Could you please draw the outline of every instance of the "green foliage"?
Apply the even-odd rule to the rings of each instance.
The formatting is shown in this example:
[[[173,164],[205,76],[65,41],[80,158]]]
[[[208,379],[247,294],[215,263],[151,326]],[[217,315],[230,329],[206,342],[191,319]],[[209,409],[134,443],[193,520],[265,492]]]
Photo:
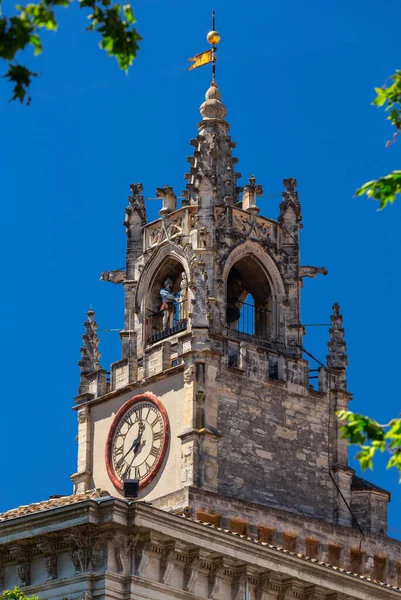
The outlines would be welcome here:
[[[390,453],[390,458],[387,464],[387,468],[395,467],[399,472],[401,481],[401,418],[394,419],[385,425],[381,425],[371,418],[345,410],[337,411],[337,416],[341,422],[345,423],[341,428],[342,438],[347,439],[349,443],[359,446],[360,450],[356,456],[363,470],[368,468],[373,469],[373,459],[377,451]]]
[[[389,203],[393,203],[397,194],[401,194],[401,171],[397,170],[385,176],[373,181],[367,182],[356,191],[356,196],[360,196],[364,194],[380,202],[379,210],[382,210]]]
[[[9,61],[7,74],[3,75],[14,85],[12,99],[29,104],[28,91],[33,78],[38,75],[26,67],[19,64],[16,59],[17,54],[31,45],[35,56],[42,52],[42,41],[40,35],[42,29],[57,31],[58,24],[54,8],[59,7],[68,7],[72,0],[41,0],[38,4],[16,5],[17,15],[8,17],[0,13],[0,59]],[[90,23],[86,30],[95,31],[99,34],[101,39],[99,45],[108,55],[116,58],[119,68],[127,72],[137,54],[141,37],[133,26],[135,21],[132,9],[129,3],[124,5],[107,0],[79,0],[80,9],[89,8],[91,12],[87,17]]]
[[[396,129],[392,139],[386,143],[386,147],[390,147],[396,140],[401,130],[401,71],[397,70],[395,74],[391,76],[383,87],[379,88],[375,88],[376,93],[376,97],[372,104],[379,107],[384,107],[389,114],[387,118]],[[368,182],[361,186],[356,192],[356,196],[366,195],[380,202],[379,210],[383,209],[388,203],[393,203],[397,195],[401,193],[401,171],[397,170],[376,180]]]
[[[28,598],[18,587],[16,587],[12,590],[5,590],[0,596],[0,600],[39,600],[39,598],[35,596],[32,596]]]

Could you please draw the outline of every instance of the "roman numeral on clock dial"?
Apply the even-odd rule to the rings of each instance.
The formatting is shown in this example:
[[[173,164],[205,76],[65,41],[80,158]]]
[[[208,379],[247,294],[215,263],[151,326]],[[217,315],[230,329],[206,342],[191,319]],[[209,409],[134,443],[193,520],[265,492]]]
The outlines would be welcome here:
[[[135,402],[124,412],[120,409],[121,416],[117,415],[118,421],[115,427],[113,440],[110,444],[110,460],[112,469],[119,483],[129,479],[145,480],[160,467],[160,460],[164,453],[164,446],[168,440],[168,424],[162,410],[156,402],[145,399],[140,402]]]
[[[160,450],[161,449],[154,446],[152,446],[150,453],[151,456],[157,457],[159,453]]]

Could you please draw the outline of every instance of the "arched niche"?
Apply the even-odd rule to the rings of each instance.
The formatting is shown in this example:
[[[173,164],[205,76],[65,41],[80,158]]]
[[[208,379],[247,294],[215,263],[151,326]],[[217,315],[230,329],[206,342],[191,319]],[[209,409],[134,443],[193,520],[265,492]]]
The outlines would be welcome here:
[[[179,255],[171,251],[167,253],[162,252],[157,261],[153,261],[141,278],[138,296],[138,301],[142,315],[142,322],[144,329],[144,340],[149,341],[155,341],[187,328],[188,304],[188,275],[185,263]],[[165,303],[160,293],[162,289],[166,289],[166,280],[171,280],[169,290],[177,300]]]
[[[285,297],[285,289],[283,281],[277,267],[271,257],[258,245],[251,242],[247,242],[236,248],[230,255],[226,263],[223,275],[225,283],[225,317],[227,328],[266,340],[275,338],[277,334],[278,314],[279,301]]]

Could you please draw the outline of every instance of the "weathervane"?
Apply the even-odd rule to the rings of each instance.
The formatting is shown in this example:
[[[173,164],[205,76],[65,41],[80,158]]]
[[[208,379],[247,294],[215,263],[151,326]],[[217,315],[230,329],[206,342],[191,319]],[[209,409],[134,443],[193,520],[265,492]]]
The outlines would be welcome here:
[[[217,58],[216,54],[217,50],[217,45],[220,41],[220,35],[215,29],[215,12],[213,9],[212,14],[212,30],[208,33],[206,37],[208,42],[212,45],[212,48],[209,50],[196,55],[188,60],[194,63],[186,70],[191,70],[202,66],[209,63],[212,63],[212,81],[215,82],[215,74],[216,70],[215,66]]]

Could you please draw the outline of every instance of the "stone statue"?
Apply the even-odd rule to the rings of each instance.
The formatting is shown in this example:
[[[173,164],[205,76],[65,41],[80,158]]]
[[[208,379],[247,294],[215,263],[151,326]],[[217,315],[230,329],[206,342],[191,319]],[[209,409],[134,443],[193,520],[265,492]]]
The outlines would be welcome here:
[[[180,285],[180,296],[179,317],[180,321],[187,319],[187,298],[188,282],[187,277],[185,271],[182,274],[182,279]]]
[[[164,282],[164,287],[162,287],[160,291],[160,295],[162,302],[160,309],[163,313],[163,331],[168,327],[173,327],[174,307],[174,303],[178,302],[179,298],[172,292],[173,282],[169,277]]]

